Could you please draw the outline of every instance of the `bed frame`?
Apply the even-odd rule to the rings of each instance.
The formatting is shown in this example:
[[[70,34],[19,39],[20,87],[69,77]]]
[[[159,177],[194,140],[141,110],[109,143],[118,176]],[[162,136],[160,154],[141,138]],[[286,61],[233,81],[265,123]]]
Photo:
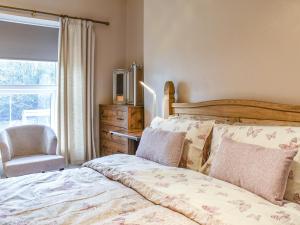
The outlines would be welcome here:
[[[163,110],[165,119],[166,118],[171,115],[179,115],[196,116],[197,118],[208,119],[215,119],[216,121],[229,123],[233,122],[262,125],[277,125],[296,126],[300,126],[300,106],[296,105],[281,104],[252,100],[230,99],[208,101],[193,103],[175,103],[175,89],[172,81],[166,81],[164,89]]]

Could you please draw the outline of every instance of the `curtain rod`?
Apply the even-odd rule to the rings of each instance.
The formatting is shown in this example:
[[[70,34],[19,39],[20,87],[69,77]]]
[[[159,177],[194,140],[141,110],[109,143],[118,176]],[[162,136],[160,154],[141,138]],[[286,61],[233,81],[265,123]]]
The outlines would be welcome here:
[[[70,16],[66,15],[64,15],[53,13],[42,11],[35,10],[22,8],[8,6],[4,5],[0,5],[0,8],[3,8],[13,10],[29,12],[34,16],[34,14],[41,14],[53,16],[60,17],[68,17],[74,19],[81,19],[89,21],[100,24],[103,24],[108,26],[110,23],[106,21],[100,21],[86,18]]]

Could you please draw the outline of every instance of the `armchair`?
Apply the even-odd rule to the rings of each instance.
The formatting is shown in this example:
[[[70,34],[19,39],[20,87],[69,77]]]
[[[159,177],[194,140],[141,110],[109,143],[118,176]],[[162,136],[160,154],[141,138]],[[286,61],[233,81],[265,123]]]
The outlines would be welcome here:
[[[57,144],[57,137],[51,128],[41,125],[25,125],[23,126],[12,127],[6,129],[0,133],[0,148],[2,159],[4,174],[7,177],[11,177],[46,171],[63,169],[65,166],[65,162],[64,157],[56,154]]]

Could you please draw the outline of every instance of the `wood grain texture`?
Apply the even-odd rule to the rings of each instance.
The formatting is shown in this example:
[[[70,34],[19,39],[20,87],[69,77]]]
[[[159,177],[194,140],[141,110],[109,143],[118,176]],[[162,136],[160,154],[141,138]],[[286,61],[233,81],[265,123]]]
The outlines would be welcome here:
[[[279,125],[300,126],[300,106],[296,105],[282,104],[251,100],[233,99],[225,99],[223,100],[216,100],[193,103],[169,103],[169,108],[166,113],[170,112],[169,115],[181,115],[190,116],[195,115],[200,118],[215,119],[218,121],[233,121],[241,123],[264,125]],[[174,99],[174,92],[165,92],[165,99]],[[169,80],[164,88],[172,86]]]
[[[164,118],[168,118],[169,116],[173,114],[173,110],[172,105],[175,101],[175,87],[172,81],[168,81],[165,83],[164,90],[163,107],[163,116]]]
[[[102,123],[110,125],[119,127],[130,130],[135,129],[142,129],[143,127],[144,121],[143,110],[144,110],[142,106],[122,105],[100,105],[99,111],[100,113],[100,120]]]
[[[144,111],[142,106],[124,105],[99,105],[100,129],[100,148],[101,156],[107,156],[107,155],[123,153],[128,154],[135,154],[136,146],[132,140],[128,140],[128,138],[115,135],[111,135],[110,132],[115,130],[127,132],[139,130],[143,130],[144,118]]]

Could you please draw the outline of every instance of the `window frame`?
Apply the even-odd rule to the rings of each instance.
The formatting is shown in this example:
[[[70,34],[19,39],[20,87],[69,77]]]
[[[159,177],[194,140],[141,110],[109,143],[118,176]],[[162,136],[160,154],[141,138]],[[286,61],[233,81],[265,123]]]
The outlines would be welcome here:
[[[57,105],[57,84],[55,85],[0,85],[0,96],[10,96],[17,95],[44,94],[50,94],[50,123],[49,125],[53,128],[55,128],[56,109]]]

